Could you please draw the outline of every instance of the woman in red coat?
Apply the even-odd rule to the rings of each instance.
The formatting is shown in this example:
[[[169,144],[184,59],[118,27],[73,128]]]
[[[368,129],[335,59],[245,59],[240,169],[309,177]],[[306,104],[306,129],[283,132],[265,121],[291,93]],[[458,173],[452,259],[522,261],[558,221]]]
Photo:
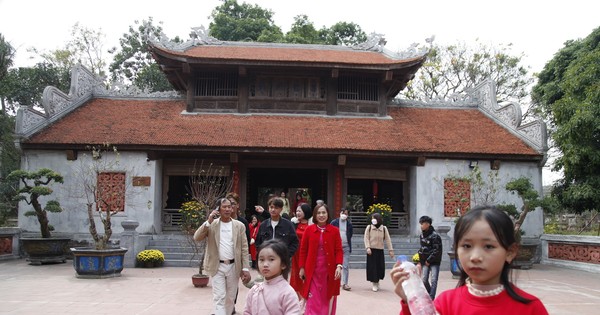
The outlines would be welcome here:
[[[252,268],[257,268],[257,249],[255,243],[256,237],[258,236],[258,232],[260,224],[260,220],[259,222],[257,215],[253,215],[251,218],[251,221],[249,225],[250,243],[249,251],[250,251],[252,263]]]
[[[304,233],[300,249],[299,274],[301,278],[305,279],[304,287],[301,293],[306,300],[305,314],[316,315],[332,315],[336,313],[336,298],[340,292],[340,281],[343,259],[343,252],[341,239],[339,229],[329,224],[330,221],[329,212],[327,205],[323,205],[313,210],[313,221],[316,223],[308,226]]]

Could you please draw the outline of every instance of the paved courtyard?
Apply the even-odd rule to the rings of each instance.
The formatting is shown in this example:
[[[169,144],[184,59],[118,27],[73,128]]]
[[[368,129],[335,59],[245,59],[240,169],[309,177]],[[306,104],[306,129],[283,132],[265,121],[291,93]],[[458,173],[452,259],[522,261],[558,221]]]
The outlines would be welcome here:
[[[109,279],[77,279],[70,260],[64,264],[33,266],[22,260],[0,261],[0,314],[201,314],[211,314],[211,288],[194,288],[189,277],[195,272],[195,268],[169,267],[153,269],[125,268],[121,277]],[[535,265],[532,270],[517,271],[518,283],[525,290],[541,298],[550,313],[563,315],[576,314],[600,314],[600,274],[566,269],[545,265]],[[365,270],[354,269],[350,270],[350,284],[353,290],[349,292],[343,291],[338,299],[338,314],[399,314],[399,300],[392,290],[392,285],[387,274],[381,285],[381,291],[372,293],[370,283],[365,281]],[[454,287],[456,283],[449,271],[442,271],[440,277],[438,292]],[[248,289],[241,286],[236,310],[241,314]]]

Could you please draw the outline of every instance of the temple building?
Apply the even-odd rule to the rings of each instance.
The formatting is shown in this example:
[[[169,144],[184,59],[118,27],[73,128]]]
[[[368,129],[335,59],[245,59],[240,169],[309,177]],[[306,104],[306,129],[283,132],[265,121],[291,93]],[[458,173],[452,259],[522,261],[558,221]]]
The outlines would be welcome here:
[[[175,43],[163,37],[152,42],[151,52],[172,85],[174,92],[148,93],[131,89],[105,88],[101,80],[80,65],[73,69],[71,89],[67,95],[53,87],[45,88],[42,111],[22,106],[17,115],[17,144],[22,151],[22,168],[28,170],[49,167],[65,177],[64,185],[53,185],[53,198],[59,199],[65,211],[60,214],[50,214],[50,222],[58,230],[83,236],[87,234],[85,201],[70,193],[73,164],[82,159],[89,145],[108,143],[118,148],[129,193],[124,201],[124,209],[112,219],[116,236],[121,230],[120,220],[139,221],[138,233],[152,235],[174,233],[178,230],[178,209],[189,193],[187,189],[192,170],[202,165],[220,168],[233,182],[233,190],[241,196],[241,208],[248,217],[257,205],[266,206],[267,197],[285,192],[292,206],[297,197],[311,203],[321,198],[329,205],[334,217],[341,208],[349,208],[356,227],[364,227],[367,221],[364,213],[373,203],[387,203],[393,208],[389,230],[396,234],[415,235],[420,232],[418,218],[423,215],[432,216],[435,225],[452,225],[457,215],[479,201],[470,182],[464,178],[476,168],[486,177],[494,171],[501,192],[505,182],[526,175],[541,192],[543,166],[546,160],[547,145],[545,124],[540,120],[522,124],[519,104],[497,104],[494,82],[483,82],[470,92],[450,100],[413,101],[396,99],[426,60],[428,51],[413,47],[403,52],[389,52],[381,36],[373,36],[365,43],[355,46],[336,46],[219,41],[207,35],[203,29],[197,29],[187,42]],[[527,217],[527,235],[542,235],[542,212],[537,210]],[[35,218],[24,217],[21,211],[18,225],[29,232],[38,230]],[[517,196],[499,192],[496,202],[519,203]]]

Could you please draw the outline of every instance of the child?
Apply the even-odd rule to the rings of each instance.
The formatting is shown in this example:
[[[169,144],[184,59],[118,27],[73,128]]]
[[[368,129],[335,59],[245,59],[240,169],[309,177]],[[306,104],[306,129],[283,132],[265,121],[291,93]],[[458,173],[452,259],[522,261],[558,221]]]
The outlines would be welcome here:
[[[520,289],[510,282],[510,264],[515,257],[518,249],[512,220],[503,212],[492,206],[482,206],[473,208],[460,218],[455,227],[454,238],[455,253],[461,265],[461,274],[457,288],[443,292],[434,302],[437,310],[441,315],[498,314],[523,314],[548,315],[547,311],[540,300]],[[402,299],[402,309],[401,314],[410,314],[401,282],[407,279],[408,275],[397,263],[391,271],[391,277],[395,287],[395,291]]]
[[[258,254],[258,267],[260,274],[264,277],[265,281],[256,284],[251,288],[247,296],[244,314],[249,315],[267,314],[274,315],[301,314],[300,304],[296,293],[287,281],[287,277],[290,269],[290,262],[289,253],[286,245],[278,239],[265,241],[259,249]]]

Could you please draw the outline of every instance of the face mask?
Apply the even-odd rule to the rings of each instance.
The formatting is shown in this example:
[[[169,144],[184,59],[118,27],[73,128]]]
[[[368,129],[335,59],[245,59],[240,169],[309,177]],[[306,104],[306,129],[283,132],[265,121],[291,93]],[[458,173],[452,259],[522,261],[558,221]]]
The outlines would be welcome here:
[[[341,214],[340,217],[340,219],[345,221],[346,220],[348,216],[345,214]]]
[[[373,225],[375,225],[379,222],[375,219],[372,219],[371,221]]]

